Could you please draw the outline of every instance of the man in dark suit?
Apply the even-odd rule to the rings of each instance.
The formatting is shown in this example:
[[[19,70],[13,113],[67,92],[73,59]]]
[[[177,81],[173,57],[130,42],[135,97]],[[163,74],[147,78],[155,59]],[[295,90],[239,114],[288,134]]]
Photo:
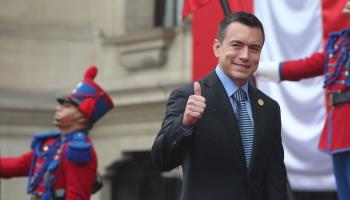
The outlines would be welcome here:
[[[217,37],[214,41],[213,48],[215,55],[218,59],[218,64],[214,71],[198,82],[174,90],[169,97],[165,118],[152,147],[152,159],[155,165],[162,171],[167,171],[181,165],[183,172],[182,200],[286,200],[287,179],[281,138],[281,126],[280,109],[278,103],[247,82],[258,66],[261,52],[264,42],[264,32],[262,24],[254,15],[243,12],[238,12],[225,17],[220,24]]]

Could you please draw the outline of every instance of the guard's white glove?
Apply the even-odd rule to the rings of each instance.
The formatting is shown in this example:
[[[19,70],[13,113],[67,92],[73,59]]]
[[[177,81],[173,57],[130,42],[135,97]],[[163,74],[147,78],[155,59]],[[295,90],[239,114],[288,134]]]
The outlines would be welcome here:
[[[348,17],[350,17],[350,1],[348,0],[347,1],[343,9],[343,13]]]
[[[280,82],[280,78],[279,65],[280,62],[260,62],[256,72],[255,75],[264,79],[266,79],[275,82]]]

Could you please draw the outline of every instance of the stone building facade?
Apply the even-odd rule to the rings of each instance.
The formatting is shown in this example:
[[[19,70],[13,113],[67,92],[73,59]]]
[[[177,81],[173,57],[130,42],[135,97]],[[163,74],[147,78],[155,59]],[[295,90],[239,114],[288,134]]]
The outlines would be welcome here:
[[[98,154],[99,170],[103,176],[104,188],[92,197],[96,200],[177,200],[181,185],[179,170],[161,174],[154,169],[150,162],[150,148],[159,129],[164,114],[166,101],[171,90],[191,81],[191,34],[188,27],[181,22],[181,0],[64,0],[56,1],[34,0],[0,0],[0,151],[0,156],[18,156],[28,151],[33,134],[42,131],[55,129],[51,124],[56,103],[55,98],[71,91],[81,79],[85,68],[92,64],[98,66],[99,72],[96,81],[111,94],[116,107],[95,125],[91,135]],[[26,192],[26,178],[16,178],[8,180],[0,179],[0,200],[30,199]]]

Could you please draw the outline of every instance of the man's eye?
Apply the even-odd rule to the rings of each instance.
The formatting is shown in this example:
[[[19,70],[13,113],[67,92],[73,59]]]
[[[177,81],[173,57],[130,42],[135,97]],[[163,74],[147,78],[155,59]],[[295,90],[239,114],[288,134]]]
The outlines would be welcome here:
[[[67,102],[66,102],[62,104],[63,107],[67,107],[67,108],[71,106],[71,104]]]
[[[242,45],[241,44],[233,43],[234,44],[230,44],[230,47],[234,49],[238,49],[241,48]]]
[[[252,52],[259,52],[260,50],[260,48],[258,47],[251,47],[250,50]]]

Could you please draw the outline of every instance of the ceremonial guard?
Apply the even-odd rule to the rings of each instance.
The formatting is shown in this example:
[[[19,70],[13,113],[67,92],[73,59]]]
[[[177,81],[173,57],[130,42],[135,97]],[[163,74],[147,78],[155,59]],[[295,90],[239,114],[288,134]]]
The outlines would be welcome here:
[[[332,155],[334,172],[336,179],[337,189],[339,200],[348,200],[350,196],[350,121],[348,115],[350,111],[350,76],[349,72],[350,68],[350,27],[340,31],[331,33],[328,38],[328,41],[323,52],[315,53],[308,57],[303,59],[291,60],[280,62],[263,63],[258,70],[258,75],[274,81],[281,81],[283,80],[296,81],[307,78],[323,75],[325,77],[323,86],[325,90],[326,100],[326,110],[327,114],[324,127],[319,142],[319,149]],[[343,11],[350,18],[350,0],[348,0]]]
[[[95,151],[89,136],[93,124],[97,121],[113,107],[112,101],[107,93],[98,85],[93,81],[98,72],[96,67],[92,66],[86,70],[83,81],[74,89],[70,95],[57,99],[59,104],[56,109],[54,117],[54,124],[59,130],[35,134],[31,144],[31,150],[19,157],[0,157],[0,177],[7,178],[23,176],[28,176],[28,186],[27,191],[31,196],[31,200],[51,200],[55,199],[76,200],[88,200],[93,190],[97,175],[97,159]]]

